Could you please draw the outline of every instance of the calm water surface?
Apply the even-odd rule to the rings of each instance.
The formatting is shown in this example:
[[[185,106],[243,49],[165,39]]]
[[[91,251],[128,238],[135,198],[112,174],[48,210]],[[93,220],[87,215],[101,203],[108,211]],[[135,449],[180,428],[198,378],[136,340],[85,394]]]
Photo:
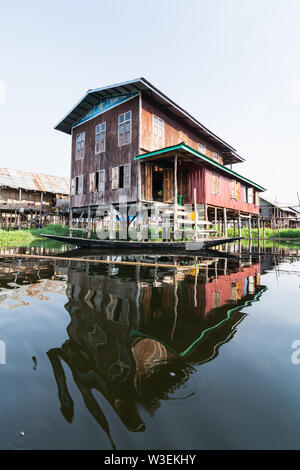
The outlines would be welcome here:
[[[0,449],[243,449],[300,448],[300,366],[292,363],[292,343],[300,338],[300,249],[291,251],[285,250],[279,255],[249,255],[245,252],[241,261],[235,254],[232,258],[214,257],[175,261],[186,268],[175,272],[173,268],[100,265],[78,261],[21,259],[0,257],[0,363],[1,400],[0,405]],[[157,262],[173,264],[174,258],[157,258]],[[153,263],[156,259],[148,256],[142,259]],[[120,255],[118,259],[141,259]],[[194,265],[195,260],[201,266],[198,272]]]

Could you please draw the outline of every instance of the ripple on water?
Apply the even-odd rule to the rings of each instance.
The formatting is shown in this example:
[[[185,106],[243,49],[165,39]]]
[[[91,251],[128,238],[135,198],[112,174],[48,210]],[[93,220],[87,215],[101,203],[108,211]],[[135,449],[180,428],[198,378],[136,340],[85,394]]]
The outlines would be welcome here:
[[[176,384],[177,371],[175,369],[174,371],[170,370],[169,375],[171,380],[174,380],[175,386],[168,395],[168,401],[172,402],[176,402],[177,407],[180,401],[193,400],[197,400],[199,396],[199,392],[207,387],[207,382],[205,376],[192,368],[190,366],[188,372],[186,370],[180,372],[180,380],[181,384]]]
[[[21,423],[18,428],[10,438],[8,445],[8,449],[19,450],[28,450],[40,448],[47,440],[49,434],[50,424],[50,420],[43,418],[37,418],[39,419],[26,420]]]

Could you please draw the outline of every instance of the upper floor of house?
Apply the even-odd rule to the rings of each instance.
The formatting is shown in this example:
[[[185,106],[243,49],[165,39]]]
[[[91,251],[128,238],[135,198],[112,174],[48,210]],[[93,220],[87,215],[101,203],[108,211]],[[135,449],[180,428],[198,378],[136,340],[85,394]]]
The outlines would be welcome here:
[[[183,142],[201,153],[221,164],[230,165],[244,161],[237,153],[234,148],[204,126],[169,98],[143,78],[132,81],[93,90],[89,90],[77,105],[57,124],[56,129],[72,135],[72,162],[104,157],[109,152],[113,151],[126,159],[129,150],[133,152],[132,158],[136,155],[177,144]]]
[[[206,164],[216,163],[223,169],[244,161],[234,148],[204,126],[187,112],[143,78],[132,81],[88,91],[76,106],[57,124],[56,129],[72,135],[71,187],[71,196],[77,197],[74,205],[82,206],[107,202],[117,202],[120,195],[126,195],[129,201],[141,200],[145,194],[146,177],[143,173],[147,172],[144,163],[140,169],[136,157],[177,145],[182,143],[195,151],[206,159]],[[150,181],[152,201],[155,191],[152,176]],[[164,195],[166,200],[166,186],[162,182]],[[214,166],[215,172],[221,170]]]

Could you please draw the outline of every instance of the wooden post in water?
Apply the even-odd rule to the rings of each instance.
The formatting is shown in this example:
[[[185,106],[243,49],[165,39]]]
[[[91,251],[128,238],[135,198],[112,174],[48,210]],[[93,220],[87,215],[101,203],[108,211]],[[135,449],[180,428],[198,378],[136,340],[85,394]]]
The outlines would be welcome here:
[[[177,159],[178,161],[177,155],[175,155],[174,162],[174,219],[173,236],[174,240],[177,240],[177,235],[178,237],[177,231],[178,227],[177,220],[177,199],[178,195],[177,180]]]
[[[225,208],[223,208],[224,216],[224,235],[226,238],[228,234],[227,227],[227,209]]]
[[[88,232],[87,237],[90,238],[91,238],[91,209],[89,205],[88,208]]]
[[[194,201],[195,219],[195,236],[196,242],[198,239],[198,217],[197,200],[197,191],[195,187],[194,189]]]
[[[240,210],[238,213],[238,235],[241,239],[241,219]]]
[[[219,230],[218,229],[217,222],[218,224],[217,217],[217,209],[215,206],[214,215],[214,220],[215,230]]]
[[[252,239],[252,217],[253,216],[249,215],[248,221],[249,237],[250,242]]]
[[[70,206],[69,219],[69,225],[70,237],[74,236],[73,235],[73,210]]]
[[[18,222],[18,228],[20,231],[21,225],[21,214],[20,210],[21,208],[22,194],[22,190],[23,189],[19,188],[19,207]]]

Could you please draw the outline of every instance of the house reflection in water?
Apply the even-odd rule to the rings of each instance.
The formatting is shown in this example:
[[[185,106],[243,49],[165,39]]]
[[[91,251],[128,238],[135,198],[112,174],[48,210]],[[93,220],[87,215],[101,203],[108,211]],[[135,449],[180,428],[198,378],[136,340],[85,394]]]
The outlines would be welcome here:
[[[239,272],[232,271],[222,275],[202,277],[200,273],[176,273],[171,270],[163,270],[159,273],[153,268],[129,267],[112,268],[89,266],[84,270],[73,264],[68,273],[67,302],[66,307],[72,319],[67,329],[69,339],[60,347],[52,349],[47,353],[53,368],[63,415],[71,423],[74,413],[73,401],[68,390],[63,362],[69,366],[88,409],[110,438],[108,421],[93,393],[94,389],[99,391],[111,405],[125,426],[132,431],[143,431],[145,426],[138,410],[140,405],[152,415],[160,405],[160,400],[170,398],[188,379],[198,365],[211,360],[217,356],[221,345],[229,341],[235,333],[238,325],[247,314],[243,307],[258,299],[265,289],[260,284],[260,264],[243,267]]]

